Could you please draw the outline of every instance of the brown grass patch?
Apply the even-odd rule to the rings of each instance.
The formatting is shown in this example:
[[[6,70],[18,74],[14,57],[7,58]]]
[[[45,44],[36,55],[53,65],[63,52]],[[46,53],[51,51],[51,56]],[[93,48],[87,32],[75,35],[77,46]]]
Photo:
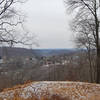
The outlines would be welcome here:
[[[32,83],[36,83],[36,81],[32,82],[33,81],[27,81],[23,84],[25,85],[20,85],[20,84],[15,86],[11,88],[2,89],[4,90],[1,92],[5,92],[18,89],[24,88],[32,84]]]

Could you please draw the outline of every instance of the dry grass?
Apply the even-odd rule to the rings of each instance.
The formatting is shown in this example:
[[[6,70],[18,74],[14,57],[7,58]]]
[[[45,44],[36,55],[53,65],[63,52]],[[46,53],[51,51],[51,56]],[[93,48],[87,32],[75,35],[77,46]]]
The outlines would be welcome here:
[[[57,95],[54,95],[50,97],[42,97],[39,99],[37,97],[33,96],[30,98],[26,99],[19,97],[21,96],[15,95],[14,98],[10,99],[4,99],[6,100],[72,100],[68,97],[64,98],[65,97],[61,97]],[[0,100],[3,100],[1,97]],[[92,99],[91,98],[91,100],[92,100]]]
[[[34,93],[37,91],[33,92],[35,91],[24,91],[23,89],[28,86],[28,88],[31,84],[32,85],[34,86],[34,82],[30,83],[32,82],[27,82],[23,85],[19,85],[10,89],[5,89],[2,93],[5,95],[7,92],[9,95],[9,91],[12,92],[13,90],[14,95],[13,93],[13,97],[9,98],[9,96],[4,99],[2,98],[0,98],[0,100],[100,100],[100,85],[94,84],[83,83],[75,82],[70,83],[70,82],[65,84],[61,83],[56,83],[56,84],[52,82],[53,83],[48,83],[50,84],[46,87],[48,88],[43,91],[41,92],[43,92],[41,96],[40,94],[39,96]],[[29,95],[26,93],[29,93],[30,92],[31,96],[28,96],[28,98],[23,96],[22,97],[22,92],[25,95]],[[37,86],[38,88],[37,83],[39,84],[41,83],[42,85],[45,83],[37,82],[36,83],[36,88]],[[41,85],[39,85],[40,87],[38,89],[42,90],[44,87],[41,88]],[[51,95],[49,89],[51,89],[53,91]],[[73,97],[75,98],[72,98]]]
[[[4,90],[1,92],[7,92],[7,91],[19,89],[24,88],[32,84],[33,82],[31,81],[27,81],[23,84],[25,85],[20,85],[20,84],[15,86],[11,88],[2,89]],[[35,80],[34,82],[35,83]]]

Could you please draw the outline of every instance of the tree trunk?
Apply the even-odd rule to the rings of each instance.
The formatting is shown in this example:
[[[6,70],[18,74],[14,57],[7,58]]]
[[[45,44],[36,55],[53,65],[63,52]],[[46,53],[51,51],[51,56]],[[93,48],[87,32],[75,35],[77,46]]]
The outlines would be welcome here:
[[[90,44],[89,43],[89,48],[87,49],[88,51],[88,55],[89,65],[90,69],[89,67],[90,79],[92,80],[90,80],[92,84],[93,80],[93,74],[91,73],[93,73],[92,69],[92,65],[91,56]]]
[[[97,69],[96,67],[97,73],[97,83],[100,83],[100,49],[99,36],[99,22],[97,14],[96,5],[97,4],[96,0],[95,1],[95,7],[94,5],[95,13],[95,22],[96,36],[96,42],[97,56]]]
[[[100,83],[100,47],[98,47],[97,52],[97,83]]]

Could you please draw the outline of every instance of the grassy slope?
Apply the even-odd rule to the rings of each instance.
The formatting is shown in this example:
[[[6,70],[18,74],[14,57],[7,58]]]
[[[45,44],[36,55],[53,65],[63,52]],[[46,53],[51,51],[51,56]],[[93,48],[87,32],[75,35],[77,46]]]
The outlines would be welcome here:
[[[21,86],[20,85],[15,87],[11,89],[7,89],[5,90],[1,93],[0,94],[0,100],[100,100],[100,85],[98,84],[83,83],[79,82],[69,82],[65,81],[63,82],[34,82],[26,84],[25,84]]]

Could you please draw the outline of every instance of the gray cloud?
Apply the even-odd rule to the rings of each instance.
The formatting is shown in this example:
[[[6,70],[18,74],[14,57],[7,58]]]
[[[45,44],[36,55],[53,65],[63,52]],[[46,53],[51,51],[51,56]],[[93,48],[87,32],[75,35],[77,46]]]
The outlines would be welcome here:
[[[70,30],[69,27],[68,22],[69,24],[70,17],[66,15],[65,6],[64,8],[63,0],[29,0],[27,3],[22,6],[22,9],[25,10],[26,13],[28,17],[27,22],[27,27],[33,32],[35,32],[38,38],[38,39],[40,46],[39,48],[69,48],[73,47],[73,42],[72,44],[71,37],[72,35]]]

